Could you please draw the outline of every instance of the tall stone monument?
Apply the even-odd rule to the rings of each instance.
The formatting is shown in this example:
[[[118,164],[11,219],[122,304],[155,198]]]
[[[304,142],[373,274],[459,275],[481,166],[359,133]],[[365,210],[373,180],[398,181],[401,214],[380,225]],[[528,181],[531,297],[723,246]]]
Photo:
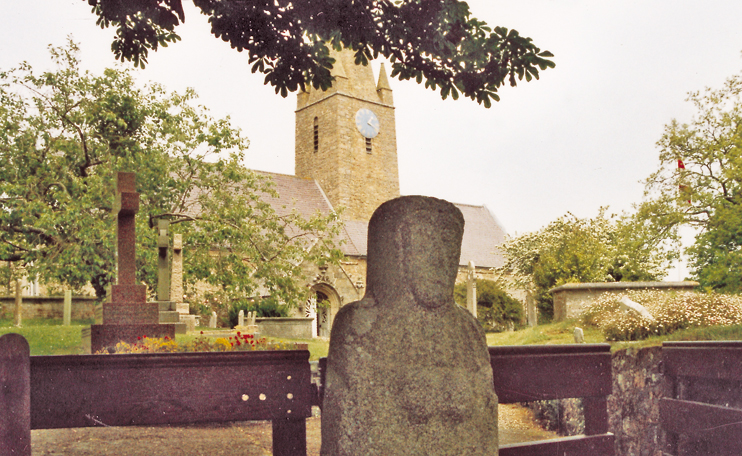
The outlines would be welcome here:
[[[184,327],[185,332],[190,331],[195,331],[198,321],[197,316],[188,314],[190,311],[188,302],[184,302],[183,273],[183,239],[182,234],[177,233],[173,235],[173,250],[171,268],[170,293],[170,299],[178,316],[178,320]],[[176,325],[176,333],[178,333],[180,325]]]
[[[94,353],[108,346],[113,346],[120,341],[132,343],[142,336],[152,337],[174,337],[174,326],[159,324],[159,305],[155,302],[149,304],[146,300],[146,285],[136,283],[135,248],[136,243],[135,230],[135,216],[139,208],[139,195],[135,189],[135,173],[118,172],[117,176],[114,209],[117,218],[116,227],[117,249],[117,283],[112,285],[107,296],[107,302],[103,303],[100,324],[91,325],[89,334],[91,351]],[[84,339],[88,336],[83,332]]]
[[[379,206],[369,224],[367,290],[363,300],[342,307],[335,318],[330,340],[323,411],[321,456],[355,455],[404,456],[469,455],[497,455],[497,404],[489,355],[484,334],[475,318],[467,310],[455,305],[453,295],[464,225],[460,211],[450,203],[433,198],[414,196],[394,199]]]
[[[467,308],[474,317],[477,318],[477,302],[476,279],[476,272],[475,265],[473,261],[469,261],[467,268],[466,296]]]
[[[174,326],[176,334],[185,334],[187,331],[187,324],[181,322],[180,314],[177,310],[177,301],[172,298],[170,259],[170,234],[169,229],[170,221],[158,218],[157,222],[158,270],[157,295],[157,300],[159,308],[159,323],[164,324],[169,324]],[[180,300],[182,301],[182,290]]]

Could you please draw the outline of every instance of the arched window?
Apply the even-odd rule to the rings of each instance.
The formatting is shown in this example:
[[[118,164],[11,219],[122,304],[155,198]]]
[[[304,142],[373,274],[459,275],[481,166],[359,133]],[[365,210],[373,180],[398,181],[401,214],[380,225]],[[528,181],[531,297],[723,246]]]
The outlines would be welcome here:
[[[319,134],[318,117],[314,117],[313,132],[313,142],[314,152],[317,153],[319,148]]]

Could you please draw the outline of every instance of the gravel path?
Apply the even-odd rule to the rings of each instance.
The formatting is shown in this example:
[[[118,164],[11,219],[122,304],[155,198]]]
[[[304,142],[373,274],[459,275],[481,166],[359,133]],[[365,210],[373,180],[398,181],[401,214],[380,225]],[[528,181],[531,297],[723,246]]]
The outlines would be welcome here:
[[[87,456],[199,456],[236,455],[271,456],[271,422],[239,422],[237,423],[179,426],[132,427],[107,427],[41,430],[32,430],[32,455]],[[555,438],[555,434],[542,429],[536,424],[530,411],[522,407],[511,404],[501,404],[499,408],[500,444]],[[320,447],[320,417],[314,417],[307,420],[308,456],[318,456]]]

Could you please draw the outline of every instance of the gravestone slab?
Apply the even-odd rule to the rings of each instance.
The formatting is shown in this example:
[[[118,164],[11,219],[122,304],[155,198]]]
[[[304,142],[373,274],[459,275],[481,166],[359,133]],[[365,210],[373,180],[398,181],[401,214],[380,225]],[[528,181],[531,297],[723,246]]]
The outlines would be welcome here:
[[[496,455],[498,451],[497,430],[497,398],[493,386],[492,368],[484,334],[475,318],[465,309],[455,305],[453,295],[464,225],[460,211],[450,203],[432,198],[414,196],[399,198],[385,203],[377,209],[369,223],[367,289],[363,300],[340,307],[331,332],[323,410],[321,456],[358,455],[411,456],[466,455]]]
[[[624,296],[619,302],[621,310],[627,313],[635,315],[650,321],[654,321],[654,318],[648,310],[642,305]]]
[[[576,327],[574,330],[574,339],[575,343],[580,344],[585,343],[584,334],[584,332],[582,328]]]

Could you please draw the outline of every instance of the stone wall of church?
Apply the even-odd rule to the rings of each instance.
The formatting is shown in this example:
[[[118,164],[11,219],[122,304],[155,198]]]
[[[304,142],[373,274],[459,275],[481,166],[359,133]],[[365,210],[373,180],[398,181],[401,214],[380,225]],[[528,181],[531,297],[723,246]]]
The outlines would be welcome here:
[[[369,220],[373,212],[381,203],[399,196],[399,186],[394,108],[380,103],[374,103],[341,94],[337,94],[296,112],[296,176],[315,178],[335,208],[344,207],[343,218],[349,220]],[[379,134],[370,141],[371,151],[367,150],[366,138],[356,129],[355,116],[360,108],[371,109],[378,116],[381,127]],[[316,117],[318,146],[314,152],[314,131]]]

